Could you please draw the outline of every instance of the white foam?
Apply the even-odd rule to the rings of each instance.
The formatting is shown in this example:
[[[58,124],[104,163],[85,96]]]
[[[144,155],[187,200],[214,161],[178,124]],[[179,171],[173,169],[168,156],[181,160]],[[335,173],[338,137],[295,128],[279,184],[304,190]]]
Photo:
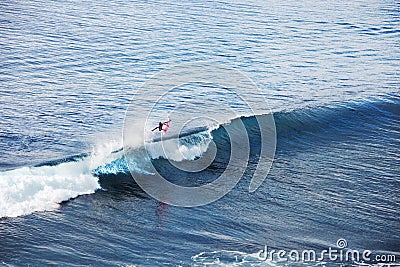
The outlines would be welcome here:
[[[60,203],[80,195],[94,193],[96,189],[100,188],[97,177],[94,177],[91,172],[94,168],[100,165],[111,161],[118,157],[118,153],[110,153],[116,149],[121,143],[112,141],[103,143],[94,147],[90,156],[79,161],[62,163],[55,166],[25,167],[9,171],[0,172],[0,217],[15,217],[29,214],[38,211],[48,211],[57,209]]]
[[[93,146],[92,151],[90,155],[90,163],[89,168],[92,170],[98,167],[99,166],[109,163],[122,156],[123,152],[123,151],[119,149],[123,146],[122,145],[121,141],[117,139],[111,140],[105,140],[102,138],[97,138],[97,143]],[[115,152],[115,151],[119,151],[120,152]]]
[[[145,132],[147,135],[151,135],[153,133],[150,131],[143,132],[145,121],[142,119],[137,119],[139,120],[133,122],[128,120],[124,122],[127,124],[124,127],[124,131],[125,131],[123,136],[124,140],[123,140],[125,148],[126,147],[132,148],[136,148],[142,146],[143,146],[145,138]]]
[[[164,158],[175,161],[193,160],[197,157],[202,156],[207,150],[212,139],[210,132],[205,132],[201,133],[195,134],[181,139],[173,139],[165,140],[160,142],[150,143],[146,144],[146,148],[148,152],[152,159]]]
[[[0,217],[15,217],[32,213],[36,211],[45,211],[57,209],[60,202],[76,197],[79,195],[93,193],[99,186],[97,179],[90,174],[87,162],[70,162],[61,164],[57,166],[25,167],[10,171],[0,172]]]

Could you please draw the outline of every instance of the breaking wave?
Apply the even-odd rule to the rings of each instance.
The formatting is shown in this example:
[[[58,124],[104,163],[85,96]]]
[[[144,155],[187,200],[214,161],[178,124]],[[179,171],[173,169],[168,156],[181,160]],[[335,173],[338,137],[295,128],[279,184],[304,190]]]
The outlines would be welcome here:
[[[150,165],[158,161],[160,165],[164,159],[180,162],[192,161],[202,156],[207,150],[211,141],[217,142],[217,148],[222,149],[222,153],[229,154],[230,144],[224,127],[230,127],[230,122],[220,127],[210,127],[195,129],[188,133],[165,140],[154,140],[143,145],[129,148],[125,148],[125,154],[121,147],[120,141],[104,143],[96,147],[90,152],[42,163],[35,166],[21,168],[0,172],[0,217],[14,217],[29,214],[36,211],[56,210],[60,203],[84,194],[90,194],[102,188],[99,178],[106,179],[115,179],[121,174],[127,176],[131,175],[129,169],[138,175],[152,175]],[[367,101],[355,101],[344,104],[318,107],[310,107],[289,111],[276,112],[274,116],[278,137],[278,149],[285,149],[285,144],[289,143],[301,146],[310,146],[315,138],[329,140],[330,136],[349,138],[352,132],[357,131],[359,124],[384,131],[390,131],[397,135],[400,131],[399,127],[400,109],[400,97],[393,95]],[[259,153],[259,127],[255,116],[237,118],[233,120],[242,120],[249,135],[249,140],[255,154]],[[169,168],[170,164],[164,167]]]

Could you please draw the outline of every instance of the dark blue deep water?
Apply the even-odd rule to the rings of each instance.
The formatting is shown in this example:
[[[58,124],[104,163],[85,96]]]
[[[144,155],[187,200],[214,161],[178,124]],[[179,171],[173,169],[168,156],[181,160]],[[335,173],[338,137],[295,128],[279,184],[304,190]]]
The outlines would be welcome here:
[[[391,0],[343,1],[145,1],[72,1],[40,1],[2,1],[0,8],[0,266],[82,266],[320,266],[400,264],[400,84],[399,80],[400,44],[400,2]],[[200,121],[178,140],[185,150],[185,156],[174,152],[162,156],[155,144],[149,158],[142,146],[135,146],[128,155],[121,150],[125,114],[134,94],[154,75],[175,65],[200,61],[226,65],[240,71],[255,83],[267,101],[270,111],[250,116],[240,109],[224,123],[211,126]],[[229,139],[229,130],[239,135],[236,124],[244,124],[250,148],[246,171],[237,185],[221,199],[200,207],[178,207],[158,201],[142,190],[130,174],[150,179],[154,175],[147,167],[151,165],[169,181],[185,186],[199,186],[217,179],[227,167],[233,147]],[[236,108],[239,104],[228,87],[223,93],[212,87],[203,87],[200,91],[193,84],[155,105],[162,117],[185,101],[196,107],[205,107],[217,120],[225,116],[221,103]],[[371,261],[261,261],[256,253],[265,248],[280,250],[314,250],[319,252],[329,247],[338,248],[337,239],[346,239],[348,249],[372,251]],[[276,151],[270,172],[256,192],[249,192],[249,184],[258,165],[267,165],[259,159],[263,149],[259,120],[267,117],[272,110],[276,126]],[[184,166],[209,155],[211,141],[217,148],[215,158],[209,166],[197,173],[179,170],[169,160]],[[140,107],[150,104],[146,99],[134,99],[133,103]],[[259,94],[254,92],[249,101],[257,106]],[[376,259],[375,255],[394,256],[391,261]],[[171,126],[171,132],[180,114],[175,111]]]

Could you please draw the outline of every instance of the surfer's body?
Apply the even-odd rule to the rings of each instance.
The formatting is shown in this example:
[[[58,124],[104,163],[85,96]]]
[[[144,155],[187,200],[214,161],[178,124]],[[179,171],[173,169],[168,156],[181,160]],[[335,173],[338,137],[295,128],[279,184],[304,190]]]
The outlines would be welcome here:
[[[168,121],[163,122],[159,122],[159,125],[151,130],[151,131],[155,131],[157,129],[160,131],[164,131],[164,133],[166,133],[169,127],[170,123],[171,120],[168,117]]]

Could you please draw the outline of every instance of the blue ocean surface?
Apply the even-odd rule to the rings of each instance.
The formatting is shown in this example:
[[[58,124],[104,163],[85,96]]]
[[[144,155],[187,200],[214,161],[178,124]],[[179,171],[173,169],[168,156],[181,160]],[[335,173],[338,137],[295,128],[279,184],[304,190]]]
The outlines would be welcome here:
[[[2,1],[0,8],[0,266],[292,266],[376,266],[400,264],[400,79],[400,3],[392,0],[327,1],[185,1],[65,0],[64,1]],[[262,107],[261,96],[269,108],[260,114],[249,114],[241,105],[242,101],[233,90],[203,83],[173,88],[156,104],[134,96],[157,74],[180,64],[199,64],[199,62],[227,66],[249,78],[260,91],[246,97],[250,105]],[[151,180],[156,170],[172,183],[188,187],[201,186],[213,181],[226,171],[231,154],[238,151],[237,144],[230,142],[230,132],[249,143],[249,157],[245,164],[244,174],[234,167],[229,175],[241,177],[239,183],[223,197],[209,204],[195,207],[181,207],[167,204],[152,197],[141,188],[132,176]],[[129,104],[139,109],[153,105],[154,113],[149,118],[151,129],[173,112],[168,142],[179,142],[179,151],[162,148],[163,136],[146,130],[151,139],[125,140],[122,133]],[[262,260],[259,255],[267,247],[271,250],[313,250],[318,253],[329,248],[371,251],[371,260]],[[261,158],[264,151],[260,121],[272,115],[276,129],[276,149],[271,169],[262,184],[253,192],[249,192],[249,185],[258,166],[268,166]],[[215,157],[208,167],[197,173],[177,168],[188,166],[210,155],[212,144],[216,149]],[[213,114],[213,121],[197,119],[184,126],[183,134],[176,134],[178,122],[189,114],[200,118],[197,108]],[[142,133],[146,125],[127,125]],[[225,113],[224,104],[236,112]],[[340,247],[338,240],[346,241],[346,247]],[[141,119],[148,115],[137,112],[137,118]],[[155,89],[146,95],[163,93]]]

